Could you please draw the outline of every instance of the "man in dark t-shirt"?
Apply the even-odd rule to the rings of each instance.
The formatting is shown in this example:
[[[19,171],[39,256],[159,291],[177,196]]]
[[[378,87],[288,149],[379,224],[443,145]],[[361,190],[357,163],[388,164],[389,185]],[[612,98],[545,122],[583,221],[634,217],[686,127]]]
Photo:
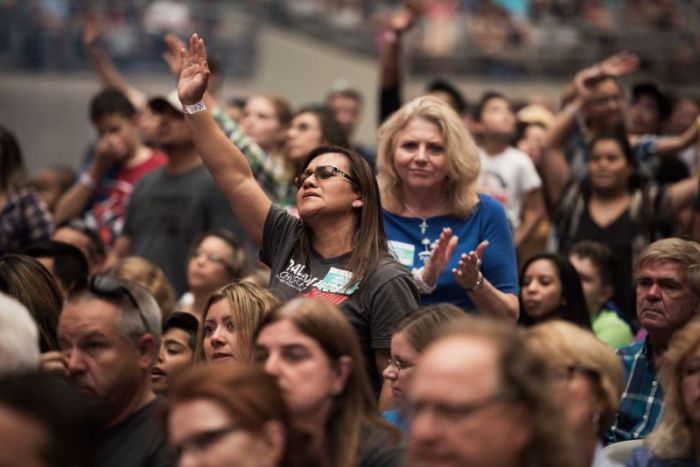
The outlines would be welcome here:
[[[164,467],[172,464],[170,454],[165,445],[165,436],[158,424],[157,415],[161,401],[152,390],[150,372],[157,358],[161,330],[159,308],[154,298],[143,288],[107,275],[90,277],[85,288],[69,295],[62,311],[57,330],[61,351],[45,353],[42,358],[44,369],[65,374],[77,388],[86,394],[102,426],[102,438],[97,465],[104,467],[138,466],[145,467]]]

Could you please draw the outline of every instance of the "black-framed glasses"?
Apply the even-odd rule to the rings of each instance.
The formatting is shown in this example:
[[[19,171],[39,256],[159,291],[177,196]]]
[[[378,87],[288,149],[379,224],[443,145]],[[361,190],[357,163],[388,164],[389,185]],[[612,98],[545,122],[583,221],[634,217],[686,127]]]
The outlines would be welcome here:
[[[405,414],[407,419],[413,419],[429,411],[438,419],[451,423],[456,423],[466,419],[482,410],[494,405],[511,402],[513,399],[507,395],[502,393],[499,393],[480,399],[468,402],[460,403],[434,402],[415,400],[408,400],[405,409]]]
[[[299,176],[295,177],[295,184],[297,188],[301,188],[301,187],[307,178],[314,174],[317,180],[325,180],[335,176],[343,177],[347,179],[356,186],[359,186],[359,182],[353,177],[337,167],[330,165],[316,166],[315,171],[307,170],[303,171]]]
[[[600,373],[596,370],[582,365],[571,365],[564,367],[550,370],[550,375],[554,378],[560,381],[571,381],[577,373],[582,375],[593,381],[599,381],[600,377]]]
[[[79,287],[76,291],[87,290],[97,296],[117,301],[127,300],[134,306],[144,327],[144,332],[149,332],[149,327],[144,317],[138,301],[131,291],[126,283],[115,277],[110,275],[95,275],[89,277],[83,287]]]
[[[181,458],[184,453],[189,452],[196,455],[206,450],[215,444],[227,435],[241,429],[241,426],[237,424],[230,424],[219,429],[203,431],[192,436],[180,444],[173,446],[177,459]]]
[[[389,366],[391,367],[393,366],[396,370],[397,375],[400,374],[401,370],[411,368],[415,366],[416,365],[412,364],[400,361],[401,360],[389,358],[387,361]]]

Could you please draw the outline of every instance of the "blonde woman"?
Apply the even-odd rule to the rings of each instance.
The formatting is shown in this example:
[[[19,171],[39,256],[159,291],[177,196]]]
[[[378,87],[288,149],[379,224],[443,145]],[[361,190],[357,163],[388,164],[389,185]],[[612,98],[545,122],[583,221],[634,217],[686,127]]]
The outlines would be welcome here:
[[[700,461],[700,319],[696,318],[688,324],[674,336],[667,351],[663,356],[660,369],[661,384],[665,392],[663,415],[658,425],[645,441],[645,446],[636,450],[627,466],[636,467],[672,467],[696,466]]]
[[[232,283],[220,289],[210,296],[204,308],[202,318],[202,324],[199,329],[195,359],[212,363],[224,363],[234,361],[245,361],[252,362],[253,339],[264,317],[280,300],[268,289],[249,282],[241,281]]]
[[[509,223],[501,204],[491,197],[478,193],[476,184],[480,167],[477,147],[456,113],[446,104],[436,98],[427,96],[416,99],[395,112],[381,127],[377,161],[378,179],[384,207],[384,222],[387,239],[396,258],[406,267],[411,269],[422,293],[421,300],[424,305],[445,302],[493,316],[514,321],[519,315],[516,257]]]
[[[596,338],[593,333],[578,326],[561,320],[552,320],[529,328],[525,333],[529,346],[545,360],[550,375],[559,391],[555,395],[563,411],[569,429],[573,435],[579,450],[578,457],[583,460],[583,464],[598,467],[615,465],[606,459],[603,453],[601,440],[613,421],[624,386],[624,375],[620,360],[608,346]]]

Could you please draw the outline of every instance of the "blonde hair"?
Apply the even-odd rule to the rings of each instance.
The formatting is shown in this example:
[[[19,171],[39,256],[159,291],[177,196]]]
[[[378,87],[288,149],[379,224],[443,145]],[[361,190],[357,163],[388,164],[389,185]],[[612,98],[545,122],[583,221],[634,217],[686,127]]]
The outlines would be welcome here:
[[[166,317],[174,311],[175,305],[175,294],[173,289],[167,278],[161,269],[155,264],[144,258],[136,256],[130,256],[122,259],[112,266],[106,273],[122,279],[133,282],[147,289],[155,299],[160,309],[161,317]]]
[[[396,149],[398,134],[415,118],[420,118],[436,125],[439,129],[444,141],[448,175],[445,180],[448,203],[452,210],[451,214],[461,217],[467,217],[474,209],[478,201],[476,182],[480,171],[480,161],[477,147],[472,137],[464,127],[462,120],[450,106],[433,96],[424,96],[409,102],[391,116],[379,129],[379,140],[377,161],[378,181],[385,206],[393,211],[400,212],[403,208],[402,182],[394,167],[394,156]]]
[[[690,288],[698,296],[700,296],[700,244],[693,241],[685,240],[678,238],[666,238],[654,242],[647,246],[638,257],[635,266],[635,271],[637,275],[642,267],[646,262],[669,261],[674,262],[680,265]]]
[[[600,414],[600,421],[597,434],[601,436],[607,432],[614,419],[625,382],[624,373],[620,360],[608,346],[598,339],[589,331],[565,321],[553,320],[536,325],[526,330],[525,335],[529,345],[546,360],[552,359],[569,365],[574,364],[596,371],[599,376],[598,387],[598,396],[605,405],[604,412]]]
[[[202,314],[202,322],[198,329],[197,342],[195,353],[195,361],[199,362],[204,361],[203,345],[204,341],[204,324],[211,306],[223,300],[228,302],[229,310],[237,333],[238,350],[241,360],[253,363],[253,345],[254,339],[263,319],[279,302],[279,298],[268,289],[250,282],[238,281],[222,287],[209,297]]]
[[[655,456],[666,459],[673,459],[693,456],[695,451],[695,445],[693,437],[692,422],[686,411],[683,399],[682,388],[682,380],[684,376],[684,366],[688,356],[700,346],[700,318],[694,318],[673,336],[669,347],[661,359],[659,374],[660,380],[665,392],[663,412],[660,421],[652,433],[647,437],[646,442],[650,450]]]

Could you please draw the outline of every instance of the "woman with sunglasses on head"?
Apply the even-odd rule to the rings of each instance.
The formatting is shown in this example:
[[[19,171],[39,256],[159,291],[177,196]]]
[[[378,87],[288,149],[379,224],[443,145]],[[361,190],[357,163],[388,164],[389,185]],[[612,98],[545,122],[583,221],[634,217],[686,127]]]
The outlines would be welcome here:
[[[580,465],[589,465],[593,467],[610,467],[617,465],[608,460],[602,450],[603,435],[608,431],[613,421],[624,386],[624,375],[621,362],[612,350],[592,333],[570,323],[562,321],[549,321],[525,330],[525,334],[529,346],[541,356],[548,368],[550,377],[559,383],[560,391],[554,395],[557,399],[565,416],[567,427],[572,433],[579,449],[579,458],[583,461]]]
[[[209,298],[215,291],[228,284],[243,277],[247,271],[250,262],[247,253],[235,235],[226,229],[220,229],[207,232],[196,239],[193,245],[187,265],[187,278],[189,290],[179,300],[176,307],[179,311],[185,311],[194,315],[201,321],[204,308]]]
[[[394,425],[406,431],[408,427],[401,413],[405,400],[405,392],[410,382],[414,367],[421,353],[436,334],[446,323],[465,317],[464,310],[454,305],[445,303],[424,307],[405,317],[397,324],[391,339],[391,356],[388,364],[383,373],[384,378],[389,381],[396,410],[384,411],[384,418]]]
[[[455,304],[466,310],[512,321],[517,320],[518,314],[516,258],[511,230],[504,210],[496,200],[476,192],[480,163],[477,147],[457,114],[445,103],[434,97],[425,96],[408,103],[392,115],[381,127],[377,163],[378,178],[385,207],[384,222],[391,249],[399,261],[412,272],[421,289],[423,303],[428,304],[447,302]]]
[[[340,147],[320,147],[310,151],[296,180],[299,220],[273,204],[257,183],[244,156],[218,128],[202,101],[209,74],[203,40],[193,34],[188,51],[182,50],[181,54],[184,65],[178,89],[197,150],[230,204],[237,218],[242,220],[248,235],[261,249],[261,260],[272,268],[270,286],[284,299],[300,295],[317,296],[339,305],[356,330],[376,390],[381,384],[380,374],[387,362],[391,328],[398,319],[418,307],[418,291],[409,274],[388,255],[382,219],[378,187],[368,164],[356,153]]]
[[[324,465],[336,467],[385,467],[401,465],[402,453],[399,433],[381,419],[369,386],[361,352],[351,326],[336,306],[316,298],[296,298],[272,310],[264,319],[255,339],[254,354],[256,362],[264,368],[265,372],[276,378],[290,411],[293,425],[310,435],[309,447],[322,459]]]

